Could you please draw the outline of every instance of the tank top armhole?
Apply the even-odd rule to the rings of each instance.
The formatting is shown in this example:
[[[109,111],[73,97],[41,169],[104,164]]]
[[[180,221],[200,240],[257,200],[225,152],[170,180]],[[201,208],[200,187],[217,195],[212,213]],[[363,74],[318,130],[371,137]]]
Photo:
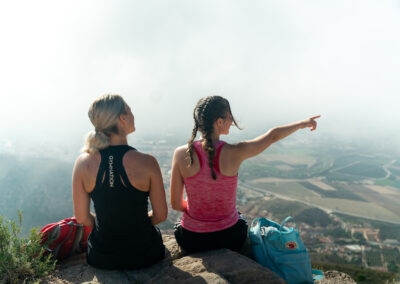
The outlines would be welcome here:
[[[125,189],[132,190],[132,189],[140,193],[147,194],[149,194],[149,191],[143,191],[138,189],[134,186],[131,183],[127,174],[124,166],[123,165],[123,158],[126,153],[131,150],[137,151],[136,149],[130,146],[128,146],[129,148],[123,153],[120,162],[121,160],[121,163],[119,171],[119,177],[118,177],[122,183],[122,185]]]
[[[131,184],[131,183],[124,168],[120,171],[120,177],[123,184],[122,185],[125,189],[132,190],[132,189],[137,191],[139,192],[148,193],[148,191],[143,191],[139,190]]]
[[[103,162],[104,161],[103,156],[104,154],[101,150],[100,153],[100,162],[98,170],[96,176],[95,185],[93,189],[90,193],[91,195],[94,191],[95,193],[96,188],[100,187],[102,183],[102,178],[104,174],[105,176],[106,171],[105,166]]]
[[[219,160],[221,151],[223,147],[226,143],[221,141],[222,142],[217,149],[216,155],[213,160],[213,165],[215,169],[218,173],[222,173],[220,171]]]

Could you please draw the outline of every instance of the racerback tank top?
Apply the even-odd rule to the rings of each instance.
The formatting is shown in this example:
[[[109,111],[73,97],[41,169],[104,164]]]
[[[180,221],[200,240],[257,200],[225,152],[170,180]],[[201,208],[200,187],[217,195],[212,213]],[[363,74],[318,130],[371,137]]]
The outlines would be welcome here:
[[[238,176],[226,176],[220,173],[219,168],[219,159],[220,153],[225,142],[219,140],[214,146],[216,149],[216,154],[213,163],[217,179],[213,181],[208,161],[208,155],[203,149],[200,140],[194,143],[194,148],[199,159],[200,164],[200,168],[199,172],[192,176],[183,179],[187,196],[188,207],[183,214],[181,220],[182,227],[190,231],[197,232],[212,232],[222,230],[232,226],[238,221],[239,215],[236,208],[236,196]]]
[[[89,240],[93,248],[105,253],[115,253],[127,251],[131,252],[144,250],[158,240],[158,235],[148,216],[148,192],[141,191],[132,186],[130,182],[123,166],[122,159],[126,152],[135,149],[127,145],[119,145],[115,146],[110,146],[100,151],[101,157],[101,161],[97,175],[95,188],[90,194],[96,214],[95,225],[91,234]]]

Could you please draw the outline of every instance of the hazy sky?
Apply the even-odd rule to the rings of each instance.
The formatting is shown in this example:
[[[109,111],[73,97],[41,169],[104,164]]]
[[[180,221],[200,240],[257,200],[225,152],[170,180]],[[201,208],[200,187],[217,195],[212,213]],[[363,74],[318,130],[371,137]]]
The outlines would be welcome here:
[[[71,1],[0,1],[0,82],[1,87],[0,120],[0,143],[10,140],[20,139],[28,143],[45,139],[65,142],[80,140],[91,127],[87,114],[88,107],[95,98],[104,93],[120,93],[131,106],[136,118],[137,136],[142,136],[148,133],[191,132],[193,107],[200,97],[213,94],[219,94],[229,99],[235,116],[247,129],[269,127],[279,123],[286,123],[321,113],[320,132],[373,135],[400,133],[400,1],[337,0],[333,1],[210,1],[172,0],[148,1]]]

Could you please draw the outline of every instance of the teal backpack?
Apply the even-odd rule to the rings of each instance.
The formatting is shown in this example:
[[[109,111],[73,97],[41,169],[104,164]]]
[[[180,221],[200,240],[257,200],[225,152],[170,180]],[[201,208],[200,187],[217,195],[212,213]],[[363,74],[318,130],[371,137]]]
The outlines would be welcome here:
[[[250,240],[253,252],[257,261],[263,266],[268,268],[276,273],[290,284],[310,283],[314,283],[314,280],[318,280],[323,278],[323,272],[319,270],[312,270],[311,267],[310,257],[300,237],[297,225],[293,228],[284,227],[284,224],[293,218],[289,216],[280,224],[264,218],[258,218],[254,219],[251,225],[249,233]]]

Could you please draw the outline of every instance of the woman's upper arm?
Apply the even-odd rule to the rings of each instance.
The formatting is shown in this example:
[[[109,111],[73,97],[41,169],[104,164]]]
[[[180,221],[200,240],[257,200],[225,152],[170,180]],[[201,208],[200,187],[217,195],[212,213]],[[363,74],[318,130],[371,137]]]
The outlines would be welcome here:
[[[182,159],[183,151],[183,150],[179,148],[175,150],[172,163],[171,175],[170,188],[170,199],[172,208],[176,210],[183,211],[184,208],[180,208],[182,207],[183,191],[184,185],[182,176],[180,168],[180,159]]]
[[[151,166],[150,187],[149,196],[152,207],[153,212],[153,216],[157,216],[157,218],[164,220],[167,218],[168,212],[166,201],[165,191],[161,171],[159,165],[157,161],[154,157],[150,156],[151,162]]]
[[[79,223],[85,222],[90,216],[90,199],[89,195],[85,190],[83,181],[84,169],[84,162],[80,156],[76,161],[73,169],[72,182],[72,190],[74,210],[74,214],[77,219]]]
[[[247,159],[255,156],[259,154],[269,147],[269,146],[275,142],[272,133],[272,129],[264,134],[254,139],[246,141],[240,142],[237,144],[231,145],[230,150],[233,157],[236,162],[240,163]]]

